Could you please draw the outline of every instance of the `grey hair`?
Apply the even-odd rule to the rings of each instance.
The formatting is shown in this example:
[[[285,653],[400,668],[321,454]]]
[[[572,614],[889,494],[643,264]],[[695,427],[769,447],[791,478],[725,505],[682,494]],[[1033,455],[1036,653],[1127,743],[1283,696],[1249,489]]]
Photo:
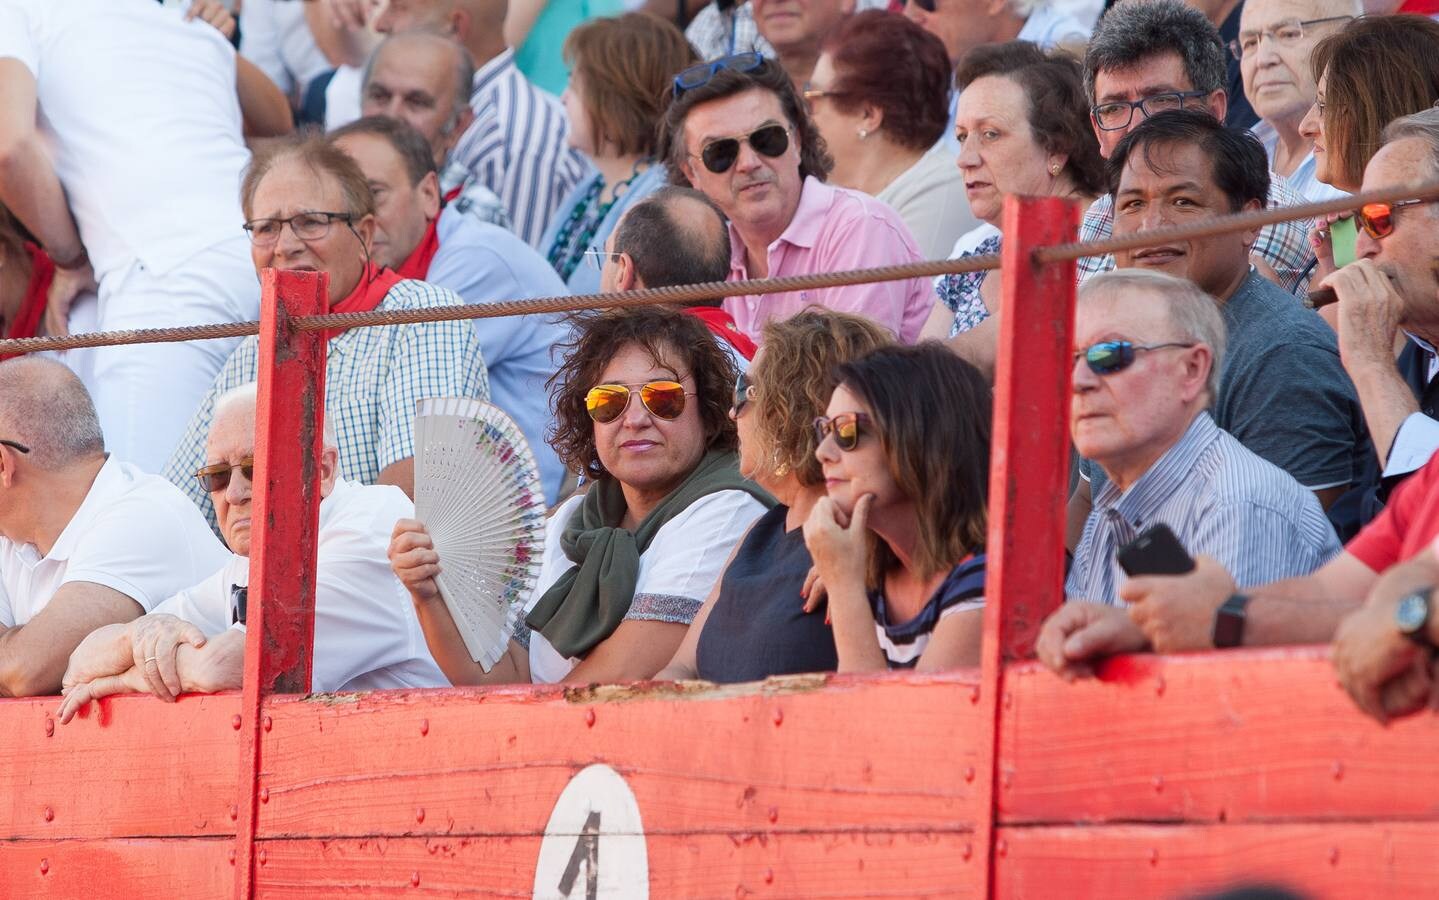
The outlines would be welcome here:
[[[363,72],[362,93],[368,89],[376,61],[385,48],[391,44],[413,38],[429,39],[452,50],[455,54],[454,71],[456,81],[450,114],[442,128],[442,133],[447,136],[451,134],[463,113],[469,106],[476,68],[472,56],[464,46],[440,31],[422,27],[387,36],[372,52],[366,62]]]
[[[1096,74],[1102,70],[1120,70],[1132,67],[1144,60],[1165,53],[1176,53],[1181,59],[1192,89],[1208,93],[1225,88],[1227,71],[1224,47],[1218,31],[1201,12],[1179,0],[1125,0],[1111,7],[1098,23],[1085,53],[1084,66],[1085,91],[1094,103]]]
[[[0,362],[0,437],[29,447],[26,461],[41,470],[56,471],[105,452],[104,438],[93,401],[81,381],[68,367],[54,360],[31,356]]]
[[[1120,293],[1141,294],[1147,299],[1160,299],[1165,304],[1168,320],[1175,332],[1173,339],[1204,344],[1211,350],[1212,360],[1206,386],[1211,405],[1217,396],[1221,370],[1227,342],[1227,332],[1217,300],[1191,282],[1165,273],[1138,269],[1124,269],[1107,272],[1091,279],[1081,286],[1077,300],[1081,303],[1097,295],[1107,296]]]
[[[1439,108],[1430,108],[1425,110],[1398,118],[1390,122],[1382,131],[1381,144],[1386,145],[1405,138],[1417,138],[1425,141],[1428,151],[1429,178],[1439,177]]]
[[[258,404],[258,382],[248,382],[223,393],[216,399],[212,408],[211,426],[233,407],[247,407],[255,410]],[[324,415],[323,432],[323,443],[326,448],[338,450],[337,433],[330,413],[327,408]]]

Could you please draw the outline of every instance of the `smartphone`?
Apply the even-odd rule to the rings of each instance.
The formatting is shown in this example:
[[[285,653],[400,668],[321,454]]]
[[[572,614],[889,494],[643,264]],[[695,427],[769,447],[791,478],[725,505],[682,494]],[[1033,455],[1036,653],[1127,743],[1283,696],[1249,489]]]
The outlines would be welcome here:
[[[1352,217],[1335,220],[1330,226],[1331,244],[1333,258],[1336,268],[1341,268],[1355,261],[1357,234],[1356,219]]]
[[[1167,525],[1161,523],[1153,526],[1143,532],[1131,542],[1118,549],[1115,555],[1116,560],[1127,575],[1133,577],[1144,575],[1178,575],[1188,573],[1195,568],[1194,562],[1178,539]]]

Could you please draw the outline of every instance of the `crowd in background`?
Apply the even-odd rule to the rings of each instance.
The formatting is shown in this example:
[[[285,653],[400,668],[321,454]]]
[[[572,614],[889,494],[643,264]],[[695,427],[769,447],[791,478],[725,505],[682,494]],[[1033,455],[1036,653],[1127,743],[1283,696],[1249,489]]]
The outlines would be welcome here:
[[[1086,241],[1439,179],[1439,10],[1434,0],[899,0],[591,1],[493,0],[0,0],[0,338],[256,320],[264,268],[323,272],[331,311],[397,310],[819,273],[999,252],[1006,196],[1051,196],[1077,204]],[[661,678],[745,681],[798,672],[977,665],[984,605],[991,408],[1003,284],[998,270],[594,313],[400,325],[327,334],[314,682],[316,690]],[[1416,196],[1336,214],[1081,259],[1072,376],[1066,602],[1043,626],[1037,655],[1063,677],[1082,677],[1113,653],[1332,641],[1339,678],[1364,711],[1382,719],[1439,703],[1439,614],[1429,614],[1439,564],[1439,288],[1435,202]],[[254,338],[82,349],[0,361],[0,694],[65,693],[63,718],[97,696],[233,689],[243,672],[259,351]],[[535,452],[549,513],[542,567],[499,662],[476,663],[435,582],[446,563],[413,510],[416,402],[433,396],[488,399],[512,417]],[[1125,556],[1164,537],[1189,569],[1136,567]],[[1306,298],[1321,287],[1338,300],[1316,312]]]

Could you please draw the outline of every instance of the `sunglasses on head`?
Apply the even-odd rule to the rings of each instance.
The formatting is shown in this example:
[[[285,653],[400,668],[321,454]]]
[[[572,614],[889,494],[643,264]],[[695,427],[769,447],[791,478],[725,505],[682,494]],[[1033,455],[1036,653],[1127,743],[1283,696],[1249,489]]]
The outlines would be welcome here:
[[[841,450],[846,452],[855,450],[858,444],[861,431],[869,428],[871,420],[865,413],[851,412],[829,417],[821,416],[812,421],[816,446],[822,444],[826,438],[832,434],[836,444]]]
[[[204,467],[196,472],[195,476],[207,492],[214,493],[226,490],[230,484],[233,470],[238,469],[246,480],[253,482],[254,466],[254,457],[247,456],[242,458],[238,464],[218,463]]]
[[[677,100],[684,92],[698,88],[708,83],[719,72],[727,69],[742,73],[753,71],[765,62],[765,57],[761,53],[752,51],[728,56],[688,67],[678,73],[673,80],[674,96]]]
[[[694,395],[685,391],[683,385],[675,381],[660,380],[633,386],[621,384],[601,384],[591,389],[585,396],[586,410],[593,421],[607,423],[616,420],[625,412],[634,393],[630,387],[638,387],[638,394],[643,405],[651,414],[661,419],[674,420],[683,414],[686,404],[685,397]]]
[[[747,372],[741,371],[738,375],[734,386],[731,411],[736,418],[755,397],[755,387],[750,380]]]
[[[729,170],[738,158],[741,142],[747,142],[758,153],[771,158],[780,157],[789,147],[789,128],[777,123],[763,126],[747,135],[718,139],[710,142],[703,147],[699,156],[707,169],[716,174],[721,174]]]
[[[1356,213],[1356,219],[1359,225],[1369,237],[1377,240],[1388,236],[1395,229],[1394,212],[1397,208],[1435,202],[1431,200],[1414,199],[1389,203],[1372,203],[1363,205]]]
[[[1093,373],[1100,375],[1113,374],[1122,371],[1134,363],[1136,352],[1175,347],[1189,348],[1195,346],[1196,342],[1168,342],[1152,344],[1134,344],[1128,341],[1119,340],[1099,342],[1075,353],[1075,360],[1082,356]]]

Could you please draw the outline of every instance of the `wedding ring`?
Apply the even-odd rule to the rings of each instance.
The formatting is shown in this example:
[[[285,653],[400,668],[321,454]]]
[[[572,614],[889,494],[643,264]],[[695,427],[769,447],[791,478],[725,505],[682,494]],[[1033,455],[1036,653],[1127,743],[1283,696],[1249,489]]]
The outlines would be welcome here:
[[[144,658],[144,663],[154,662],[158,662],[158,657],[152,656]]]

